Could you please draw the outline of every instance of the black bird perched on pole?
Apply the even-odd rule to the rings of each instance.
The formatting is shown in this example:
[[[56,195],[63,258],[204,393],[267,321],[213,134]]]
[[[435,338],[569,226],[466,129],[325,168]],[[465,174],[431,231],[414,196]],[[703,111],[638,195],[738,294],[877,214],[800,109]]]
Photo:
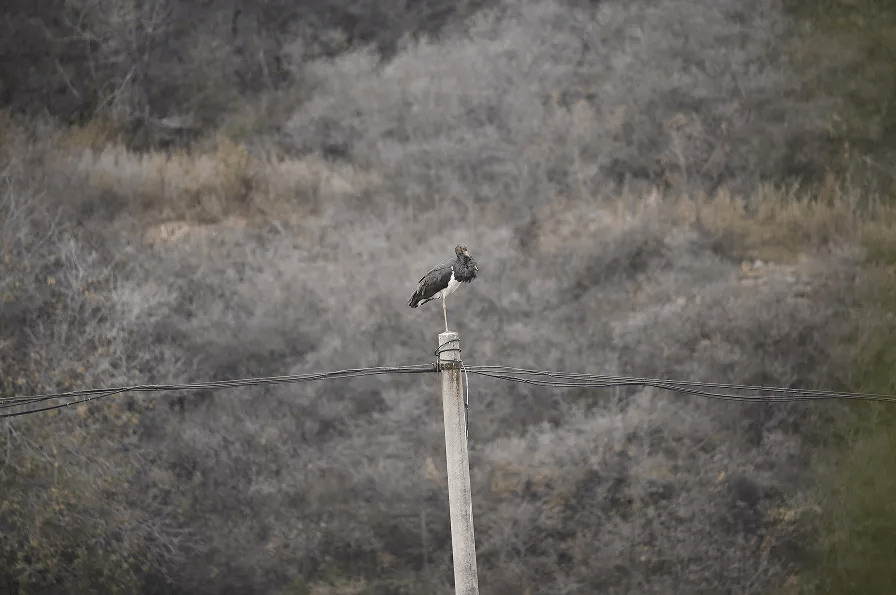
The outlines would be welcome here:
[[[478,265],[470,256],[466,245],[460,244],[455,247],[456,258],[445,262],[434,268],[421,278],[418,286],[408,303],[411,309],[432,300],[441,298],[443,303],[443,312],[446,332],[448,332],[447,317],[447,311],[445,302],[447,295],[453,293],[459,288],[461,283],[470,283],[477,277]]]

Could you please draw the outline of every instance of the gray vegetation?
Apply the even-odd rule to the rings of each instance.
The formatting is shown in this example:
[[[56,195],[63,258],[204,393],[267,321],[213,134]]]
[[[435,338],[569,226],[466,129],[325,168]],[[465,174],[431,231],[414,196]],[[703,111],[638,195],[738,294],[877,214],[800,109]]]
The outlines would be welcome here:
[[[465,361],[545,369],[786,386],[859,388],[850,370],[889,386],[886,305],[868,288],[889,288],[894,217],[884,197],[832,172],[828,150],[837,97],[806,93],[791,53],[801,24],[773,0],[477,2],[222,2],[81,0],[15,4],[2,26],[0,68],[0,396],[151,382],[182,382],[430,362],[442,321],[438,307],[406,308],[418,277],[463,241],[480,264],[478,281],[452,296],[452,327],[460,332]],[[0,436],[0,591],[27,593],[188,593],[377,594],[451,593],[451,554],[440,402],[434,376],[391,376],[283,386],[165,395],[132,395],[2,422]],[[822,446],[850,453],[856,442],[838,420],[862,418],[847,406],[719,403],[659,392],[552,390],[474,378],[470,384],[470,458],[482,593],[818,593],[842,583],[813,574],[860,523],[822,524],[841,503],[817,480]]]

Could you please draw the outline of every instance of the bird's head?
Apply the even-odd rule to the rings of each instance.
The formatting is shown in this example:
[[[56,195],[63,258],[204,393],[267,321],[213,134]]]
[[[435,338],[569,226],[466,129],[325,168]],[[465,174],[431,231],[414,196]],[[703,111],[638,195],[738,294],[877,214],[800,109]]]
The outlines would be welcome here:
[[[472,259],[470,255],[467,246],[464,244],[458,244],[455,249],[456,255],[461,259],[467,261]],[[474,269],[478,271],[478,265],[474,265]]]

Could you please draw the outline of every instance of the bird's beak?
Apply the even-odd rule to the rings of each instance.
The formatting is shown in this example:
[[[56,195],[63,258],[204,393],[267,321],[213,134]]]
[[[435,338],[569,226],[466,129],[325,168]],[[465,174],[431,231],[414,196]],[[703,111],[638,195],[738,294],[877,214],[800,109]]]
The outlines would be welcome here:
[[[479,269],[477,265],[474,265],[474,268],[477,272]]]

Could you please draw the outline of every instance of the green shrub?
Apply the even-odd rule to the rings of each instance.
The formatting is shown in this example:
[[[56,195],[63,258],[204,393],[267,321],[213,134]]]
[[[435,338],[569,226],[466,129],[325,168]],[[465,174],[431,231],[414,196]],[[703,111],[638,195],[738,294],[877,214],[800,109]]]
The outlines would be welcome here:
[[[801,592],[827,594],[886,593],[896,581],[896,570],[892,563],[893,545],[896,541],[896,507],[892,495],[896,489],[896,408],[892,404],[859,402],[841,406],[841,416],[821,426],[827,434],[827,447],[817,456],[813,475],[820,511],[807,520],[814,531],[812,553],[814,557],[809,570],[797,585]],[[849,314],[852,335],[837,352],[832,371],[841,388],[852,391],[888,394],[896,394],[896,298],[896,279],[893,275],[893,264],[896,260],[896,245],[892,231],[881,225],[871,227],[864,240],[868,256],[860,272],[861,283]]]

